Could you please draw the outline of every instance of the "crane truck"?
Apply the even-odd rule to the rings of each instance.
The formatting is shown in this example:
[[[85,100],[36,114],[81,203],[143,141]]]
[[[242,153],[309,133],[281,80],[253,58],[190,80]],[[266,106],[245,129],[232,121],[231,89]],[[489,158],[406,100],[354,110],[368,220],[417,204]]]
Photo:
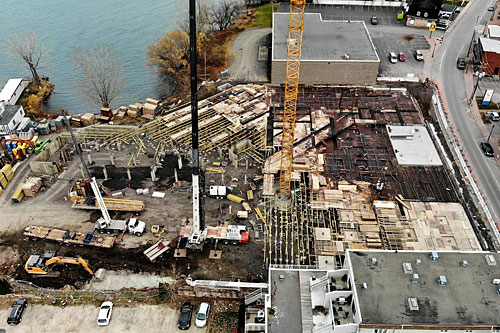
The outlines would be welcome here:
[[[144,232],[146,226],[144,222],[139,220],[135,217],[132,217],[126,220],[112,220],[110,216],[97,184],[94,176],[92,179],[91,186],[95,196],[97,202],[103,216],[96,221],[95,228],[97,231],[107,233],[117,233],[126,231],[137,236],[141,236]]]
[[[49,277],[54,277],[58,276],[61,272],[52,271],[53,265],[63,265],[67,264],[80,265],[89,273],[92,275],[94,274],[85,260],[80,257],[75,258],[73,257],[68,257],[56,256],[51,252],[47,252],[42,255],[35,254],[30,256],[27,261],[25,265],[25,271],[29,274],[40,276]]]

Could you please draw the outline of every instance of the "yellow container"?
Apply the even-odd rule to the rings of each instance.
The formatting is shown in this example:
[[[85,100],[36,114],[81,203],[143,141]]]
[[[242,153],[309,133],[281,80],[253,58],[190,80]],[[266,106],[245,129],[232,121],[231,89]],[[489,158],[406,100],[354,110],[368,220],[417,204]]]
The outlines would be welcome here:
[[[6,173],[10,171],[12,168],[11,164],[6,164],[1,170],[0,168],[0,172]]]
[[[14,193],[12,200],[16,203],[20,203],[23,199],[25,195],[24,194],[23,187],[25,184],[24,182],[20,184]]]

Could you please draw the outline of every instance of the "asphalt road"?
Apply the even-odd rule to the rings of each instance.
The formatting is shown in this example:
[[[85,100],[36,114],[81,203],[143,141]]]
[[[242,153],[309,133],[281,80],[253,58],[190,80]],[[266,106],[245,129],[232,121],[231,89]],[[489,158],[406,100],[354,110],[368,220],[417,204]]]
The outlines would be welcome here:
[[[267,71],[267,60],[258,60],[259,46],[267,45],[267,39],[273,29],[270,28],[265,28],[261,29],[250,29],[243,32],[234,39],[230,50],[236,55],[229,68],[230,76],[230,80],[234,81],[255,82],[268,82]]]
[[[462,142],[470,159],[479,183],[489,202],[488,208],[494,217],[500,217],[500,168],[495,159],[484,156],[478,144],[485,138],[473,118],[467,100],[464,81],[464,72],[456,68],[456,60],[459,55],[464,56],[467,52],[471,39],[477,16],[481,19],[486,12],[489,2],[478,0],[469,2],[471,7],[464,12],[463,16],[453,29],[446,34],[442,47],[438,51],[432,70],[432,75],[439,80],[454,124],[458,131]]]

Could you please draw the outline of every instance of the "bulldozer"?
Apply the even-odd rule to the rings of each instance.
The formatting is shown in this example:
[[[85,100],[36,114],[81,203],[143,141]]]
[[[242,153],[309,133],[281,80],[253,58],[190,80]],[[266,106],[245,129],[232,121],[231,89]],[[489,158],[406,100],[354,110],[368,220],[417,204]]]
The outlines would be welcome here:
[[[51,252],[47,252],[42,255],[36,254],[31,255],[28,259],[25,265],[25,270],[28,274],[32,274],[36,276],[51,277],[56,277],[60,275],[60,272],[51,270],[55,265],[62,265],[69,264],[80,265],[88,272],[92,275],[94,274],[90,268],[86,260],[85,260],[80,257],[75,258],[73,257],[69,257],[55,256],[55,254]]]

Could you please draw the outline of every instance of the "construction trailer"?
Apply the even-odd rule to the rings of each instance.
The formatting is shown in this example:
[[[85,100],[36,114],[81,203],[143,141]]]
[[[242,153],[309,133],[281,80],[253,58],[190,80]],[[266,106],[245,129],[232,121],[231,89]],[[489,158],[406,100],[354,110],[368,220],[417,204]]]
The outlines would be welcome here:
[[[66,230],[36,226],[27,226],[23,234],[26,239],[35,240],[43,240],[56,243],[61,245],[72,246],[83,246],[103,248],[112,248],[114,245],[116,240],[116,236],[99,235],[94,232],[83,233]]]

